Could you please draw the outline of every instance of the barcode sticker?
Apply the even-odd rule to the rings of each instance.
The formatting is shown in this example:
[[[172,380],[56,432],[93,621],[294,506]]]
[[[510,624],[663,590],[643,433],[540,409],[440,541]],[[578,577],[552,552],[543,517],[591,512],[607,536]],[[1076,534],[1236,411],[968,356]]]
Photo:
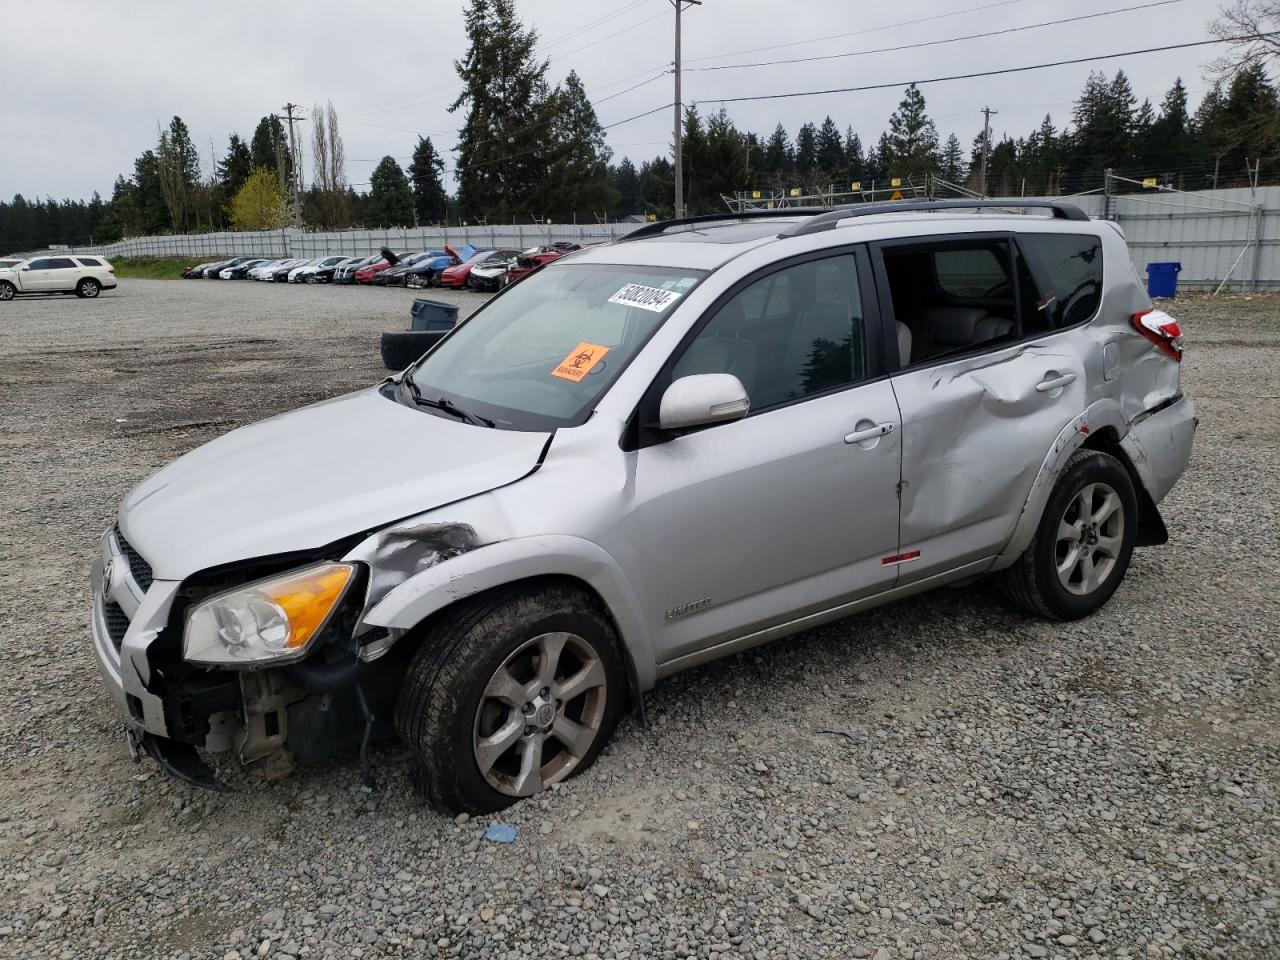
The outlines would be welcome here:
[[[662,312],[683,295],[682,293],[632,283],[626,285],[609,298],[608,302],[648,310],[654,312]]]

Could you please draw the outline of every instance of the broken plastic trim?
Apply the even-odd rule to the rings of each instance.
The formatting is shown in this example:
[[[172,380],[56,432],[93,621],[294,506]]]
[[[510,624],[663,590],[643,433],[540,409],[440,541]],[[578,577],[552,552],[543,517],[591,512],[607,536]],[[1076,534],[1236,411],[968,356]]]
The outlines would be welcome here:
[[[161,767],[170,776],[194,786],[216,792],[232,792],[232,788],[218,779],[200,757],[193,746],[157,736],[146,732],[142,736],[142,747]]]

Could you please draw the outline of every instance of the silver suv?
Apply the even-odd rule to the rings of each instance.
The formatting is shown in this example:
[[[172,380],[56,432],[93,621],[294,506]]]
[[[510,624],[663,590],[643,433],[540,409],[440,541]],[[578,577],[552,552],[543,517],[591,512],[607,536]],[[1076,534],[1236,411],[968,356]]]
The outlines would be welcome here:
[[[229,752],[272,775],[341,750],[361,753],[367,778],[370,740],[394,732],[414,750],[417,788],[442,810],[493,811],[587,768],[605,744],[628,703],[673,672],[936,586],[994,574],[1023,609],[1061,621],[1090,615],[1116,592],[1135,548],[1168,540],[1157,506],[1188,464],[1196,417],[1180,388],[1181,331],[1170,316],[1151,307],[1118,229],[1066,205],[965,202],[879,206],[692,219],[645,226],[622,241],[577,252],[505,289],[403,373],[371,388],[233,431],[160,470],[126,497],[94,568],[93,644],[134,746],[189,782],[221,787],[196,750]]]

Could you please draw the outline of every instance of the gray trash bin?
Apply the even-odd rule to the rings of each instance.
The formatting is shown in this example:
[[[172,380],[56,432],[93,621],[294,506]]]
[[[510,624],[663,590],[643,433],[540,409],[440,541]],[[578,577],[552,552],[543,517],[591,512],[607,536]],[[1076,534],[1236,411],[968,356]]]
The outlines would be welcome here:
[[[446,331],[451,329],[455,326],[459,309],[457,305],[417,297],[413,303],[411,309],[411,331],[423,332]]]

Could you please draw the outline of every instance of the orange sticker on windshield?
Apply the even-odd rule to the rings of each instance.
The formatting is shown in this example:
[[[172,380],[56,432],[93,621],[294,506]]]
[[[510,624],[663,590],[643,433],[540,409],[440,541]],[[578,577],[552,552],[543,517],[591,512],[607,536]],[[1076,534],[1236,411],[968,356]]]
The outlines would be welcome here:
[[[588,373],[604,356],[611,348],[585,342],[581,342],[552,371],[552,375],[557,377],[575,382],[581,381]]]

